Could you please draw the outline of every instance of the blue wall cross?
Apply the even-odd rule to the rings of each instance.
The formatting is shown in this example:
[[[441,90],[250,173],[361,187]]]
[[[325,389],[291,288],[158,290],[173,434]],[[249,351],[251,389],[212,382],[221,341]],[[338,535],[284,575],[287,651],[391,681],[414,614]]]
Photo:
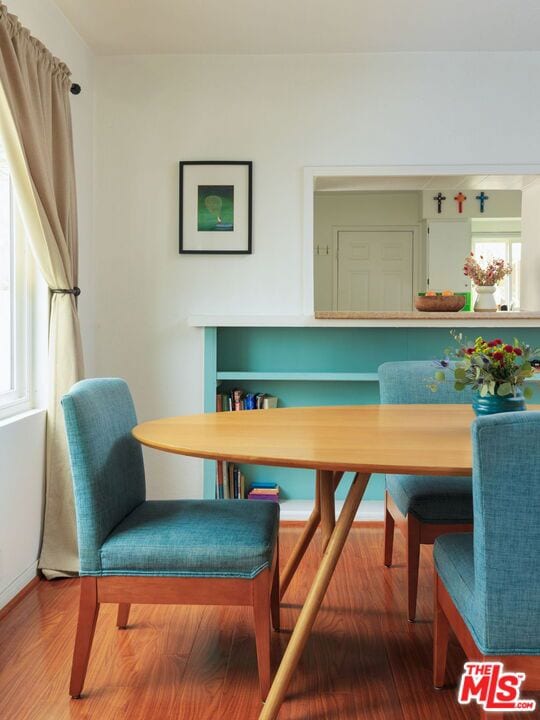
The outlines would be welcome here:
[[[476,199],[479,200],[480,206],[480,212],[484,214],[485,206],[485,201],[490,198],[488,197],[482,190],[480,194],[476,196]]]

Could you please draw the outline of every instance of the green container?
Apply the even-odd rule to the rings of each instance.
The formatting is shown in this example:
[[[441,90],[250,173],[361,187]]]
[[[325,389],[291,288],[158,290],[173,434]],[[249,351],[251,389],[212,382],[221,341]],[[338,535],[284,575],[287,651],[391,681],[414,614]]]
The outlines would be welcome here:
[[[516,396],[511,395],[507,396],[501,396],[489,394],[483,397],[479,393],[475,393],[473,397],[472,406],[476,415],[481,416],[507,412],[522,411],[526,410],[526,403],[521,391],[518,390]]]

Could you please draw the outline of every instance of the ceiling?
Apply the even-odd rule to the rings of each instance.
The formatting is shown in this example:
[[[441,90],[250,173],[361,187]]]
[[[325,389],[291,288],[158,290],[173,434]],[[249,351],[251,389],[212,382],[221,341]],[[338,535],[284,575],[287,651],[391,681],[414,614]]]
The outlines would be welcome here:
[[[92,49],[99,54],[197,53],[220,54],[282,54],[420,51],[487,51],[540,50],[540,2],[535,0],[395,0],[92,0],[54,0]]]
[[[487,190],[523,190],[538,181],[539,176],[535,175],[454,175],[434,176],[381,176],[317,177],[315,181],[315,191],[411,191],[427,189],[436,190],[470,189]]]

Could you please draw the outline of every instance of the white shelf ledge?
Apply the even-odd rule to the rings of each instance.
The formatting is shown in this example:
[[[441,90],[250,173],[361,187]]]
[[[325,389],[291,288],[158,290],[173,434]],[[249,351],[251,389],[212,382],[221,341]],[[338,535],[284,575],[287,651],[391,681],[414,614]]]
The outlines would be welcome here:
[[[456,327],[540,327],[540,313],[525,312],[471,313],[350,313],[351,317],[345,317],[337,313],[317,313],[317,317],[310,315],[193,315],[188,318],[188,326],[195,327],[337,327],[341,328],[352,327],[414,327],[418,328],[441,327],[451,328]]]
[[[336,372],[273,372],[225,371],[217,371],[217,380],[254,380],[277,381],[312,381],[343,382],[378,382],[378,376],[376,372],[372,373]]]

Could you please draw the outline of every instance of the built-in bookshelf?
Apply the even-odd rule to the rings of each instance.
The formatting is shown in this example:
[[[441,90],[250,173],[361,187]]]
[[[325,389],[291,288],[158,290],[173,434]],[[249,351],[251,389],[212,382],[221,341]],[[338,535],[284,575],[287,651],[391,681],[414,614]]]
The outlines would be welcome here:
[[[384,361],[435,359],[451,344],[450,327],[435,327],[422,325],[402,327],[314,326],[230,326],[204,327],[204,376],[205,412],[215,411],[216,392],[226,393],[238,387],[249,393],[264,393],[278,397],[280,407],[297,406],[373,404],[379,402],[377,368]],[[314,492],[314,471],[260,466],[239,466],[247,482],[277,482],[281,491],[282,516],[294,519],[308,515]],[[511,328],[501,323],[500,327],[453,327],[472,339],[479,335],[490,337],[499,336],[510,341],[516,336],[534,346],[540,347],[540,327]],[[360,514],[369,519],[381,512],[384,489],[384,477],[376,474],[369,484]],[[215,462],[205,461],[204,488],[205,497],[214,497],[216,470]],[[351,478],[346,476],[338,493],[339,500],[343,498]],[[540,404],[540,390],[536,401]]]

